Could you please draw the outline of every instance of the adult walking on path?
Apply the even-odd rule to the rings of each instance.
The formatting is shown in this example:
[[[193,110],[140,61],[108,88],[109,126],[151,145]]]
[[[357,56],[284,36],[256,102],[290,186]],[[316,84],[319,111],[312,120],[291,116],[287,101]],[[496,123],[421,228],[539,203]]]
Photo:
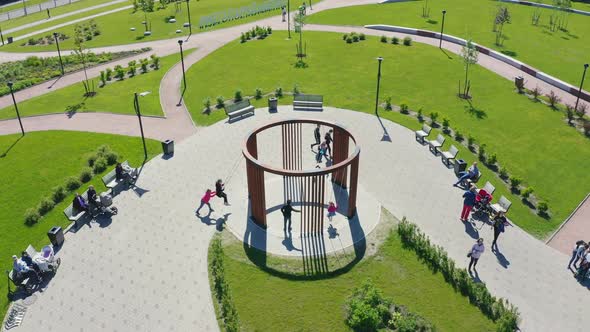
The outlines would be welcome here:
[[[225,189],[224,184],[221,179],[218,179],[216,183],[215,184],[216,192],[215,192],[217,197],[223,198],[224,202],[224,205],[229,205],[227,195],[224,191]]]
[[[476,189],[474,185],[470,185],[472,186],[468,190],[463,193],[464,203],[460,218],[461,222],[467,222],[469,218],[470,213],[476,201]]]
[[[587,246],[585,242],[582,240],[578,240],[580,241],[577,241],[575,246],[572,252],[572,256],[568,264],[567,270],[568,269],[572,270],[571,269],[571,265],[573,264],[575,270],[579,269],[576,265],[582,256]]]
[[[494,231],[494,239],[491,246],[491,249],[494,253],[494,251],[498,251],[497,242],[498,237],[501,233],[505,232],[505,227],[510,226],[512,225],[507,221],[504,212],[500,212],[496,217],[497,218],[494,218],[492,227]]]
[[[468,270],[471,274],[472,266],[474,271],[476,271],[476,266],[479,259],[485,250],[485,248],[483,242],[483,238],[479,238],[475,244],[472,247],[470,251],[467,256],[471,259],[469,265]]]
[[[332,156],[331,144],[333,141],[333,139],[331,135],[333,131],[331,128],[325,135],[324,137],[327,148],[328,154],[331,160]]]
[[[310,148],[313,149],[313,147],[317,145],[319,146],[321,143],[321,134],[320,130],[321,126],[318,124],[314,130],[314,133],[315,143],[311,144]]]
[[[283,230],[285,231],[287,226],[287,221],[288,223],[288,230],[290,231],[292,230],[291,226],[291,222],[292,212],[300,212],[300,210],[294,209],[291,204],[292,202],[289,198],[286,203],[282,208],[281,206],[281,213],[283,214],[284,220],[284,226]]]

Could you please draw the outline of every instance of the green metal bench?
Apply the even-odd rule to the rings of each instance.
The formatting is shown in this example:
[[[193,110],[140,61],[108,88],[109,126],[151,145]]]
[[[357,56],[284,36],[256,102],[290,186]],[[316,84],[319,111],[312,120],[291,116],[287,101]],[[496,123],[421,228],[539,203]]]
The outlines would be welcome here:
[[[224,108],[225,112],[228,117],[230,122],[236,118],[240,118],[245,115],[251,113],[253,116],[255,108],[251,105],[249,100],[245,100],[229,105],[225,105]]]

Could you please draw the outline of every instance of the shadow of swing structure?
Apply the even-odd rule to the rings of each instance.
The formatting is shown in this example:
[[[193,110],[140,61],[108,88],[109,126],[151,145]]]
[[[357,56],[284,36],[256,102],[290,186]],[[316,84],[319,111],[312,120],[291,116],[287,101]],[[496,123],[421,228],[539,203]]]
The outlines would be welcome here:
[[[328,278],[347,272],[363,258],[366,250],[366,241],[357,210],[357,195],[360,149],[353,135],[345,128],[337,123],[314,119],[291,119],[271,122],[252,131],[245,140],[242,151],[246,161],[246,166],[249,206],[247,226],[243,241],[246,254],[253,263],[266,272],[279,277],[294,280],[308,280]],[[284,231],[284,245],[290,250],[295,249],[301,252],[303,274],[296,274],[276,269],[267,265],[267,255],[266,248],[267,232],[258,229],[267,230],[267,214],[280,209],[282,205],[278,205],[267,208],[265,181],[265,174],[282,177],[283,205],[290,199],[300,210],[299,217],[300,249],[294,248],[291,232]],[[339,263],[339,268],[330,270],[325,243],[340,236],[331,224],[325,233],[324,224],[328,205],[327,199],[333,198],[336,202],[339,211],[347,217],[352,239],[354,251],[354,258],[347,262],[346,254],[344,265],[340,264],[339,253],[334,249],[334,254]],[[321,168],[303,169],[303,154],[304,150],[302,125],[319,125],[333,129],[332,162]],[[257,135],[271,128],[280,127],[282,160],[282,167],[275,167],[262,163],[258,158],[259,147],[257,141]],[[350,154],[349,147],[353,150]]]

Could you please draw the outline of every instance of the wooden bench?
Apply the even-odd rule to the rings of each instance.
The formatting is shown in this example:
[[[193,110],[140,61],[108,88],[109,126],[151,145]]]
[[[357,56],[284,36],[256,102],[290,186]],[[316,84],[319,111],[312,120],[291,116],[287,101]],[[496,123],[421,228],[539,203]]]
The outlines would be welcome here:
[[[436,139],[437,140],[432,140],[428,141],[430,151],[436,155],[440,152],[439,150],[445,142],[446,138],[440,134],[439,133]]]
[[[115,168],[102,177],[102,181],[105,186],[105,187],[109,188],[110,191],[112,195],[115,195],[115,188],[116,188],[124,182],[123,180],[120,181],[116,179],[116,170]],[[129,166],[129,164],[127,160],[122,163],[123,166]]]
[[[450,166],[450,161],[455,159],[459,151],[458,150],[454,145],[451,145],[449,151],[445,151],[441,153],[441,157],[443,164],[447,165],[445,166]]]
[[[68,220],[73,221],[77,230],[78,227],[78,221],[82,220],[86,215],[86,211],[79,211],[75,209],[72,202],[63,210],[64,214]],[[88,202],[88,193],[86,190],[81,196]]]
[[[428,136],[430,133],[432,129],[431,127],[425,124],[423,124],[422,129],[415,132],[415,139],[422,144],[424,144],[424,138]]]
[[[255,108],[251,105],[249,100],[245,100],[229,105],[225,105],[224,108],[225,112],[228,117],[230,122],[236,118],[240,118],[245,115],[251,113],[253,116]]]
[[[323,96],[319,95],[296,94],[298,95],[294,95],[293,106],[293,110],[304,111],[323,111]]]

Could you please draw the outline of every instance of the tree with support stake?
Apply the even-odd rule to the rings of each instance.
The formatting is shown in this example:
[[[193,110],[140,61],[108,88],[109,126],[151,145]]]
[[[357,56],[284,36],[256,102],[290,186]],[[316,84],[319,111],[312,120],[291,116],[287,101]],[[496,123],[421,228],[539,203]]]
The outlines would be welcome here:
[[[147,151],[142,123],[140,107],[137,93],[134,93],[134,109],[139,121],[140,129],[142,140],[144,152],[144,161],[148,159]]]
[[[304,47],[302,39],[303,33],[303,27],[305,24],[306,17],[305,12],[305,8],[301,5],[298,12],[295,17],[295,32],[298,32],[300,36],[298,45],[296,45],[296,55],[298,59],[296,65],[299,68],[304,68],[308,66],[303,60],[306,56],[306,46]]]
[[[465,99],[469,99],[471,98],[469,94],[471,85],[470,86],[470,81],[468,78],[469,69],[470,65],[476,64],[478,61],[478,50],[470,38],[462,49],[462,53],[461,53],[465,67],[465,80],[464,84],[463,91],[459,91],[459,96]],[[461,90],[460,83],[459,84],[459,90]]]
[[[82,82],[85,90],[84,97],[92,97],[96,95],[93,81],[89,81],[87,73],[86,62],[86,57],[89,52],[85,46],[85,35],[83,29],[79,24],[74,27],[74,39],[75,49],[74,51],[77,57],[78,56],[82,63],[85,77],[84,81]]]

